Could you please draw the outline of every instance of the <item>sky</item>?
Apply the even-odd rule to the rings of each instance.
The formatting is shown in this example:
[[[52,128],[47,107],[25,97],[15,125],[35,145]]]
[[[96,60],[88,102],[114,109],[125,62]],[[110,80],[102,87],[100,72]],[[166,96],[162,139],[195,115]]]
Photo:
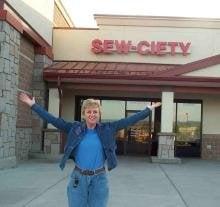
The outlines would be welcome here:
[[[128,15],[161,16],[191,17],[220,18],[220,6],[218,6],[220,2],[219,0],[150,0],[89,0],[61,0],[64,5],[68,11],[76,27],[96,27],[96,23],[94,19],[93,14],[107,14]]]

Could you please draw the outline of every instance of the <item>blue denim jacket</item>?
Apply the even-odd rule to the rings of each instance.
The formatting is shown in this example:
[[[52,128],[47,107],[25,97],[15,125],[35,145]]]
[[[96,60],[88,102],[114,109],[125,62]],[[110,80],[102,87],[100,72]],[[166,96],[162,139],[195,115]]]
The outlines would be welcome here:
[[[134,124],[150,115],[151,110],[147,106],[147,108],[127,118],[124,118],[117,121],[111,122],[101,123],[97,123],[96,128],[97,133],[101,141],[104,151],[107,162],[108,170],[114,169],[117,165],[117,160],[115,151],[116,149],[116,144],[115,135],[118,130],[122,129]],[[74,152],[76,148],[83,138],[86,132],[86,126],[85,122],[80,122],[76,121],[72,122],[67,122],[60,118],[55,117],[40,106],[38,104],[34,104],[31,108],[43,119],[49,123],[50,123],[60,130],[67,134],[67,141],[64,150],[64,154],[60,162],[60,168],[63,170],[68,159],[74,159]]]

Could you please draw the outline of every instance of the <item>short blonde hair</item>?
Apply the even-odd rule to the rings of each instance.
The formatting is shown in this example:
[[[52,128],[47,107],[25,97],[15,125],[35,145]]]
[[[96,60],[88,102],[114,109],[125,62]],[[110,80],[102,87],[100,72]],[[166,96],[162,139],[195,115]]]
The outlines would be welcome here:
[[[85,114],[85,112],[86,108],[91,107],[97,107],[99,110],[100,115],[101,115],[101,111],[100,100],[90,99],[86,99],[85,101],[84,99],[81,110],[81,115],[84,116]]]

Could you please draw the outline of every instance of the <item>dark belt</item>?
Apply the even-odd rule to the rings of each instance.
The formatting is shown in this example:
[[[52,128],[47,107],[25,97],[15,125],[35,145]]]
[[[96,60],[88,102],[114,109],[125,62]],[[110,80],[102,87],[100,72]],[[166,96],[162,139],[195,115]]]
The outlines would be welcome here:
[[[81,169],[77,166],[75,166],[75,170],[79,172],[81,173],[79,174],[86,175],[90,176],[99,174],[105,172],[105,167],[100,168],[95,170],[83,170]]]

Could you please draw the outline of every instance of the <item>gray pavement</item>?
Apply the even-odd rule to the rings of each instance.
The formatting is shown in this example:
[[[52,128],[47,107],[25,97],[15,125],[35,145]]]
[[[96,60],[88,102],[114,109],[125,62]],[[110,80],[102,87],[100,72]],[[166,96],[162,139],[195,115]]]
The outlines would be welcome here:
[[[197,159],[184,159],[182,164],[154,164],[150,162],[148,158],[140,157],[129,157],[119,156],[119,166],[108,174],[110,187],[110,194],[109,207],[200,207],[220,207],[220,161],[209,161]],[[19,164],[17,168],[9,169],[0,171],[0,207],[67,207],[66,187],[68,180],[68,176],[74,166],[70,161],[63,172],[58,167],[58,162],[51,162],[42,160],[33,159]]]

